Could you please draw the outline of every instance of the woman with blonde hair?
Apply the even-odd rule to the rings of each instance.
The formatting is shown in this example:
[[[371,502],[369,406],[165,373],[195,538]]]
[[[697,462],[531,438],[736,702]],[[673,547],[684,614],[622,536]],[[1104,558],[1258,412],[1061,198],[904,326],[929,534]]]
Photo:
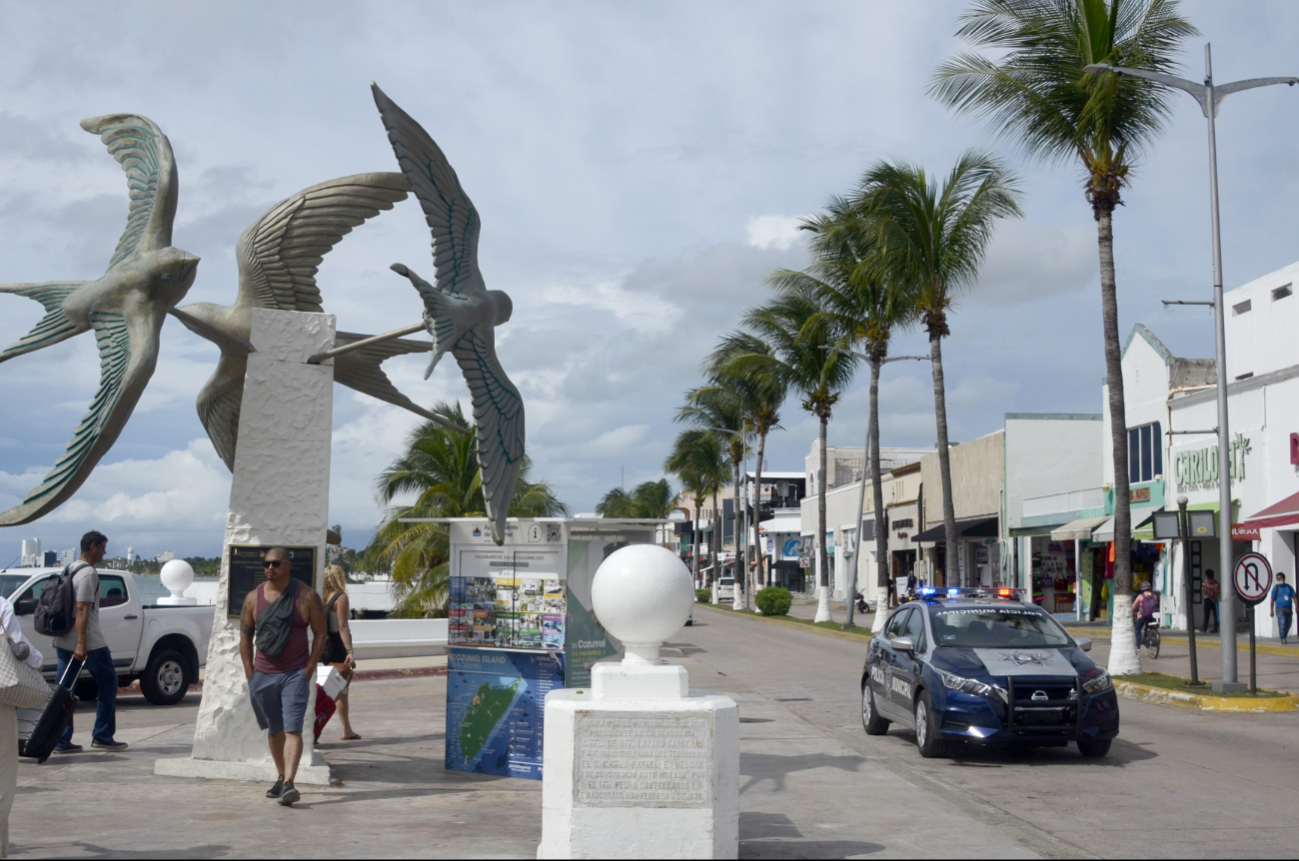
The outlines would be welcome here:
[[[342,567],[332,563],[324,570],[324,588],[326,607],[327,632],[326,647],[321,660],[338,670],[350,684],[355,668],[352,639],[349,625],[350,603],[346,591],[346,576]],[[337,712],[342,724],[342,740],[360,739],[361,735],[354,731],[349,720],[347,687],[335,699]]]

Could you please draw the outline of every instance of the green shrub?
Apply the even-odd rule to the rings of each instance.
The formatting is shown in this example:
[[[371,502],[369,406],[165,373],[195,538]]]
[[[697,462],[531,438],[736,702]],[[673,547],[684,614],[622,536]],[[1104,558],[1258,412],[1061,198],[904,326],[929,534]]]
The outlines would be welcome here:
[[[712,590],[709,588],[699,588],[695,590],[696,594],[696,599],[698,603],[712,603]]]
[[[758,591],[755,596],[756,605],[763,615],[770,616],[782,616],[788,614],[792,601],[791,593],[786,588],[773,586],[764,588]]]

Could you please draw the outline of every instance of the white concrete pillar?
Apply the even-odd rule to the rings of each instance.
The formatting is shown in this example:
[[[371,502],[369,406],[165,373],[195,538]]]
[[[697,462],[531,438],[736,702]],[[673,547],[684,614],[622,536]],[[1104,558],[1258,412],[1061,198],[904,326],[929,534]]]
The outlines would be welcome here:
[[[253,309],[251,339],[256,350],[248,359],[213,631],[207,657],[203,690],[191,757],[157,760],[155,773],[164,775],[274,781],[277,772],[270,758],[266,732],[259,729],[250,704],[239,647],[239,608],[228,608],[229,545],[315,546],[316,554],[315,589],[320,590],[326,547],[332,426],[333,363],[306,364],[307,357],[334,347],[335,327],[333,315]],[[314,685],[304,725],[304,751],[296,782],[329,785],[329,767],[313,748]]]

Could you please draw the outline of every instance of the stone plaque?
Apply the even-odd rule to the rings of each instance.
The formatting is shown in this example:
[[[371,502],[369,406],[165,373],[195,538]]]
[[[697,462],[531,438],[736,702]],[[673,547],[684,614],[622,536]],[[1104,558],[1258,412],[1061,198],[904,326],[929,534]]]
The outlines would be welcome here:
[[[576,749],[574,758],[573,797],[574,807],[623,808],[709,808],[713,793],[713,713],[678,713],[582,711],[576,712]]]
[[[229,549],[228,578],[228,614],[231,618],[240,616],[246,595],[266,580],[264,557],[274,545],[240,545],[230,544]],[[291,577],[314,589],[316,547],[288,547],[292,564],[290,569]]]

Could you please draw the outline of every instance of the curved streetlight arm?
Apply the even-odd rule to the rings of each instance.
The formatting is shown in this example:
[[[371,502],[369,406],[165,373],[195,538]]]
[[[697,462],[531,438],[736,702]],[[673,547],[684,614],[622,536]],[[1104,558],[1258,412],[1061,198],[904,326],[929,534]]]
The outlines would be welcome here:
[[[897,361],[912,360],[927,361],[932,357],[926,356],[897,356],[885,358],[882,362],[882,365]],[[845,355],[849,355],[869,362],[871,357],[862,353],[844,348],[834,347],[835,351]]]
[[[1207,83],[1200,83],[1164,73],[1105,64],[1092,64],[1084,67],[1084,71],[1090,73],[1111,73],[1117,76],[1130,76],[1148,80],[1186,91],[1197,100],[1206,118],[1217,117],[1218,107],[1228,95],[1250,89],[1271,85],[1285,84],[1292,87],[1299,82],[1299,77],[1273,77],[1249,79],[1221,85],[1212,84],[1211,80]]]

